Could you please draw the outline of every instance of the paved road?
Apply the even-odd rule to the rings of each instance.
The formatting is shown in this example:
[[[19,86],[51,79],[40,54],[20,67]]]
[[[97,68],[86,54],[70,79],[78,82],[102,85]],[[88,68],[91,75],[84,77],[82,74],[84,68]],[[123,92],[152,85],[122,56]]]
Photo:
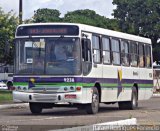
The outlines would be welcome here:
[[[86,112],[82,110],[77,110],[77,108],[59,108],[47,109],[43,111],[43,114],[39,115],[32,115],[28,107],[26,108],[16,108],[4,109],[0,110],[0,125],[23,125],[23,129],[24,128],[26,128],[24,125],[32,125],[40,127],[44,127],[45,129],[48,127],[48,129],[53,129],[53,124],[55,129],[56,128],[63,127],[68,127],[84,125],[90,125],[98,123],[114,121],[126,119],[131,118],[137,118],[137,123],[141,125],[155,125],[159,124],[160,126],[160,97],[154,97],[149,100],[139,102],[139,108],[136,110],[119,110],[117,104],[113,105],[106,105],[102,104],[99,113],[95,115],[90,115],[86,114]],[[44,126],[46,125],[50,125],[51,126]]]

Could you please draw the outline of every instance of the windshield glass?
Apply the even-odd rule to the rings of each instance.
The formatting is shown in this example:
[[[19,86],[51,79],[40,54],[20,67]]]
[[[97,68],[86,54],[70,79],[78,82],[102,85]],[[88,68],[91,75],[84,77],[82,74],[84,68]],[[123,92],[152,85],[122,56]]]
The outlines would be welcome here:
[[[66,38],[61,37],[57,38],[53,38],[41,39],[43,38],[28,39],[18,40],[16,44],[16,68],[15,73],[18,74],[34,74],[63,75],[76,75],[81,73],[80,62],[80,53],[79,38]]]

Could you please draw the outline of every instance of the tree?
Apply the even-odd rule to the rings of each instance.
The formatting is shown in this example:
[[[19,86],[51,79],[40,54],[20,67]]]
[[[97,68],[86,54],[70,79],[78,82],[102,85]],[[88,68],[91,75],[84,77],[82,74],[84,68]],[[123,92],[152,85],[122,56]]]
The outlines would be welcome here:
[[[150,38],[152,40],[153,46],[154,47],[156,46],[157,42],[157,41],[160,37],[160,0],[113,0],[113,4],[118,6],[117,7],[116,9],[115,9],[113,14],[116,19],[119,20],[119,24],[122,31],[125,32],[134,34]]]
[[[0,7],[0,63],[7,63],[5,64],[10,63],[10,64],[12,63],[13,65],[13,56],[15,56],[11,53],[6,55],[5,52],[5,50],[4,50],[6,46],[7,43],[11,43],[9,44],[13,43],[13,41],[15,33],[16,28],[18,24],[18,19],[12,12],[12,11],[9,12],[5,14],[3,10]],[[13,45],[13,44],[9,46],[11,47],[9,47],[11,52],[13,52]]]
[[[43,22],[43,23],[48,22],[62,22],[77,23],[86,24],[99,27],[115,30],[119,30],[118,21],[119,20],[113,19],[109,19],[96,13],[95,11],[87,9],[85,10],[77,10],[72,12],[68,12],[63,18],[60,18],[60,12],[58,10],[54,9],[50,9],[44,8],[46,9],[39,9],[34,12],[34,17],[33,15],[32,19],[25,20],[25,23],[32,23],[32,22],[36,23]]]
[[[64,20],[65,22],[78,23],[86,24],[99,27],[111,29],[116,30],[118,30],[118,26],[117,21],[118,20],[112,19],[111,20],[105,17],[98,14],[96,14],[96,12],[92,10],[86,9],[84,10],[77,10],[72,12],[68,12],[64,17]]]
[[[39,9],[34,12],[34,16],[32,17],[31,22],[38,23],[45,22],[43,23],[48,22],[60,22],[61,20],[60,16],[60,12],[58,10],[54,9],[49,9],[45,8],[43,9]]]

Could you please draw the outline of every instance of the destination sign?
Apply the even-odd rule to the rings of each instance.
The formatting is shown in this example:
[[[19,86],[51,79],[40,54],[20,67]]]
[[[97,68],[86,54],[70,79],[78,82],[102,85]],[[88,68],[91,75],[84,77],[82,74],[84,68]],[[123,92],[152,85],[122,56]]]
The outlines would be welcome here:
[[[30,26],[22,26],[17,29],[17,31],[16,35],[19,36],[36,36],[51,35],[77,35],[79,34],[79,30],[78,26],[72,25],[32,25]]]

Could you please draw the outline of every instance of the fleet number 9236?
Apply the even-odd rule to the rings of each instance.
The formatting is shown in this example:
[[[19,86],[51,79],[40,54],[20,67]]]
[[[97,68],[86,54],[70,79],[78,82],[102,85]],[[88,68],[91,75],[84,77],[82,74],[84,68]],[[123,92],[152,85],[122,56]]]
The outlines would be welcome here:
[[[73,78],[64,78],[64,82],[75,82],[75,79]]]

